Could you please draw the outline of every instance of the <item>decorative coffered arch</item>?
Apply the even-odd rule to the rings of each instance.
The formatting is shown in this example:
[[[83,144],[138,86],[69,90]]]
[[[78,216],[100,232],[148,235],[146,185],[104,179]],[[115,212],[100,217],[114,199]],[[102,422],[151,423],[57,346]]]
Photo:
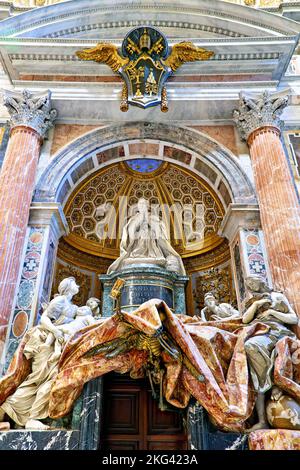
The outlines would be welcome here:
[[[134,122],[123,124],[117,124],[93,130],[70,143],[57,153],[41,176],[36,187],[34,201],[47,202],[58,202],[64,205],[69,195],[84,178],[101,168],[115,162],[139,157],[152,158],[171,162],[196,173],[212,187],[222,202],[225,209],[231,203],[239,203],[256,204],[256,198],[252,184],[240,165],[237,158],[227,149],[216,141],[200,132],[184,127],[168,124],[145,122]]]

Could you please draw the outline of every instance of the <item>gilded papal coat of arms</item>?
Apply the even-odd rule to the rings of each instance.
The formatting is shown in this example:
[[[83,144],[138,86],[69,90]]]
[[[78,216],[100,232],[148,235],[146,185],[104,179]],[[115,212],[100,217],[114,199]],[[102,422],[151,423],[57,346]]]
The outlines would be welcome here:
[[[146,26],[133,29],[127,34],[123,41],[120,54],[115,44],[107,43],[99,43],[95,48],[79,51],[75,54],[81,59],[94,61],[107,64],[115,72],[119,73],[124,80],[121,105],[121,111],[127,111],[129,104],[136,105],[145,109],[151,106],[161,105],[162,112],[168,111],[167,96],[165,84],[168,77],[172,74],[184,63],[199,60],[206,60],[213,56],[213,52],[196,46],[190,42],[181,42],[170,48],[164,35],[155,28]]]

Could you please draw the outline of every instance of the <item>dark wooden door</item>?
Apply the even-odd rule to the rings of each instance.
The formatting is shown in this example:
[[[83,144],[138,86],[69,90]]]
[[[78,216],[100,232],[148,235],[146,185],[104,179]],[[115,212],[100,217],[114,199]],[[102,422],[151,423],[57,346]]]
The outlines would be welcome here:
[[[152,397],[149,385],[146,380],[134,380],[127,376],[112,373],[105,376],[104,381],[104,419],[101,443],[103,450],[172,450],[187,449],[187,438],[183,426],[183,417],[182,412],[175,410],[169,411],[160,411],[157,403]]]

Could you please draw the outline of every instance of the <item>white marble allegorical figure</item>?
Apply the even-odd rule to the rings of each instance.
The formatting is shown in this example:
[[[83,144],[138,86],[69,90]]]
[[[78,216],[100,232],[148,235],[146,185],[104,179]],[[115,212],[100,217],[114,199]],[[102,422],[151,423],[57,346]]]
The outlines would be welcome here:
[[[199,317],[200,320],[205,322],[214,320],[215,321],[219,321],[232,319],[241,317],[240,312],[231,305],[227,303],[223,303],[219,304],[216,299],[215,295],[211,292],[207,292],[204,297],[204,307],[201,311],[201,317]]]
[[[79,292],[79,288],[74,278],[70,277],[61,281],[58,288],[58,293],[45,309],[42,315],[40,324],[32,328],[26,333],[27,337],[26,343],[23,353],[27,359],[31,359],[31,372],[11,396],[10,395],[0,407],[0,421],[4,421],[5,413],[19,426],[29,429],[43,430],[49,427],[39,421],[48,417],[49,398],[52,384],[58,370],[59,359],[66,341],[78,330],[90,324],[93,319],[91,309],[87,306],[79,308],[72,303],[72,297]],[[5,380],[5,375],[1,380]]]
[[[159,216],[149,211],[149,204],[147,200],[140,198],[137,204],[137,212],[129,218],[123,229],[120,247],[120,257],[107,269],[109,274],[125,267],[141,264],[154,264],[183,275],[185,274],[185,269],[181,258],[171,245],[168,239],[166,226]]]

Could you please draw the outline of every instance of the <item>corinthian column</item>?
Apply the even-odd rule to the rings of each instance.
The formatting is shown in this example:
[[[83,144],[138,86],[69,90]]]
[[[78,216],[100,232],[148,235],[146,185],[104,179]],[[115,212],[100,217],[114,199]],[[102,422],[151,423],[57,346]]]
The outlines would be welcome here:
[[[243,139],[248,142],[260,209],[260,214],[274,287],[279,290],[284,291],[300,317],[300,209],[298,197],[285,152],[280,139],[282,123],[279,118],[288,101],[288,95],[287,90],[279,93],[272,94],[265,92],[255,98],[245,95],[240,95],[239,109],[234,112],[234,119]]]
[[[10,317],[20,270],[30,208],[41,145],[46,132],[51,125],[56,116],[56,111],[51,109],[50,95],[49,91],[33,95],[26,90],[21,93],[3,91],[3,101],[9,112],[11,129],[10,138],[0,176],[0,335],[0,348],[4,333]]]

